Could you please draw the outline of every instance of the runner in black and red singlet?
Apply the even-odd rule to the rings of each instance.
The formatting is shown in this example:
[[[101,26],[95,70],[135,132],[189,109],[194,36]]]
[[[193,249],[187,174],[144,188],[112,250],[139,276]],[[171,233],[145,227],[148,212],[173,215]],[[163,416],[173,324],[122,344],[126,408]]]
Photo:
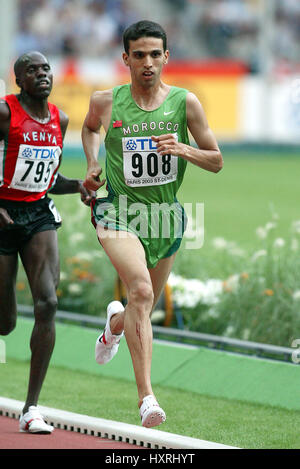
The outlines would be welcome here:
[[[80,180],[67,178],[58,173],[61,157],[64,137],[68,123],[68,117],[53,104],[47,103],[52,87],[52,72],[47,59],[38,52],[31,52],[21,56],[16,62],[14,67],[16,81],[21,93],[8,95],[0,100],[0,335],[8,335],[16,325],[17,310],[15,288],[19,255],[26,272],[33,298],[35,322],[30,342],[31,354],[30,375],[27,396],[20,421],[20,431],[28,431],[32,433],[51,433],[53,428],[45,423],[36,406],[55,343],[55,324],[54,320],[57,304],[56,290],[59,282],[59,259],[56,229],[61,225],[61,218],[52,201],[48,196],[49,191],[56,194],[80,193],[82,202],[89,204],[94,193],[86,190]]]

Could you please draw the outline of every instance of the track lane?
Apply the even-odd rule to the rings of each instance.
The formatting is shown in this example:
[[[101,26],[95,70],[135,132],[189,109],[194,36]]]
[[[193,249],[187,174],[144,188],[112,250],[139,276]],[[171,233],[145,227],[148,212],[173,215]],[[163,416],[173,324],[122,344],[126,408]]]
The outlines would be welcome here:
[[[60,429],[55,429],[51,435],[44,435],[24,433],[19,433],[18,420],[8,417],[0,416],[0,449],[111,449],[128,449],[132,450],[139,449],[148,449],[123,442],[119,442],[90,435],[83,434]]]

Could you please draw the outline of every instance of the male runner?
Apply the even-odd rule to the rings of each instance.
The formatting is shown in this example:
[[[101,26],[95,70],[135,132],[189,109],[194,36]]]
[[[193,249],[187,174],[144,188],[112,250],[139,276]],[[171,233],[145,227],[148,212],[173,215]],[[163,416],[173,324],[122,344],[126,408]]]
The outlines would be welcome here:
[[[59,194],[80,192],[83,203],[89,204],[93,193],[83,187],[82,181],[66,178],[58,173],[63,145],[63,140],[68,124],[68,117],[48,100],[52,87],[52,71],[46,58],[38,52],[31,52],[21,56],[16,62],[14,67],[17,84],[20,88],[20,94],[10,94],[0,100],[0,335],[8,335],[15,328],[17,310],[16,306],[15,287],[19,255],[25,269],[33,298],[35,322],[30,342],[31,352],[30,374],[27,397],[20,420],[20,431],[27,431],[31,433],[52,433],[53,427],[45,423],[36,406],[55,342],[55,324],[54,320],[57,304],[56,290],[59,282],[59,259],[56,229],[61,225],[61,219],[52,200],[48,198],[48,192]]]
[[[184,212],[176,198],[176,194],[182,182],[187,161],[207,171],[218,172],[222,167],[222,157],[214,136],[208,125],[201,105],[195,95],[185,90],[165,84],[161,79],[162,66],[168,62],[169,54],[165,32],[158,24],[148,21],[141,21],[127,28],[123,35],[124,47],[123,59],[131,74],[131,83],[111,90],[96,92],[91,97],[89,110],[82,129],[82,138],[88,166],[85,185],[89,190],[97,190],[100,184],[101,169],[98,164],[98,154],[100,142],[99,131],[102,124],[106,132],[106,166],[108,197],[96,200],[93,209],[93,221],[96,226],[98,238],[126,287],[128,303],[124,309],[120,302],[110,302],[107,311],[107,321],[105,329],[96,342],[96,359],[99,364],[107,363],[117,352],[119,342],[124,332],[131,355],[138,390],[140,414],[143,426],[150,427],[158,425],[166,419],[165,413],[155,398],[151,385],[152,332],[150,315],[168,279],[184,230]],[[153,234],[153,222],[146,233],[144,228],[149,219],[152,206],[163,203],[173,209],[156,212],[156,225],[160,229]],[[170,217],[170,230],[167,236],[161,236],[166,211]],[[189,145],[188,128],[194,138],[198,148]],[[124,214],[124,196],[129,210]],[[136,224],[137,212],[139,216]]]

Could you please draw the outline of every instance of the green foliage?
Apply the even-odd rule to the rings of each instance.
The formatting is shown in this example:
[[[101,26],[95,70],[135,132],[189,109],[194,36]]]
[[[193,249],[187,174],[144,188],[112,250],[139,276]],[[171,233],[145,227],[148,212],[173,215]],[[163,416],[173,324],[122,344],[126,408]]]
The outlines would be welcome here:
[[[191,277],[196,275],[196,270],[189,270],[193,289],[188,291],[190,306],[194,296],[195,300],[193,306],[186,309],[185,304],[186,285],[182,276],[169,279],[174,285],[173,290],[182,311],[185,324],[189,329],[209,333],[265,343],[270,343],[289,347],[294,339],[299,336],[300,320],[300,222],[292,223],[290,236],[286,238],[277,237],[276,228],[279,221],[267,223],[265,227],[258,228],[256,243],[251,250],[244,250],[239,248],[234,244],[219,238],[211,241],[211,261],[218,263],[220,269],[224,273],[221,279],[215,279],[213,291],[209,292],[209,282],[198,282],[198,286]],[[179,253],[185,257],[185,263],[192,265],[188,258],[192,257],[193,253]],[[203,272],[205,278],[208,272]],[[180,268],[176,270],[180,275]]]

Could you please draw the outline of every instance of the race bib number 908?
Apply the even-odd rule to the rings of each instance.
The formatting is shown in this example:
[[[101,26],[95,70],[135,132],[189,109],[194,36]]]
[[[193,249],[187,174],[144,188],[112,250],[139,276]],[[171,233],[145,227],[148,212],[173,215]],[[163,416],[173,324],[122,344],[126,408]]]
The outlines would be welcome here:
[[[44,146],[42,147],[24,144],[19,146],[19,152],[14,174],[10,186],[12,188],[32,192],[42,192],[47,189],[51,180],[53,174],[59,164],[59,159],[61,152],[61,148],[57,146]]]
[[[123,168],[125,181],[126,185],[133,187],[142,186],[141,187],[167,184],[176,180],[177,176],[178,159],[177,156],[169,155],[158,155],[155,143],[152,141],[151,137],[122,137],[123,161]]]

